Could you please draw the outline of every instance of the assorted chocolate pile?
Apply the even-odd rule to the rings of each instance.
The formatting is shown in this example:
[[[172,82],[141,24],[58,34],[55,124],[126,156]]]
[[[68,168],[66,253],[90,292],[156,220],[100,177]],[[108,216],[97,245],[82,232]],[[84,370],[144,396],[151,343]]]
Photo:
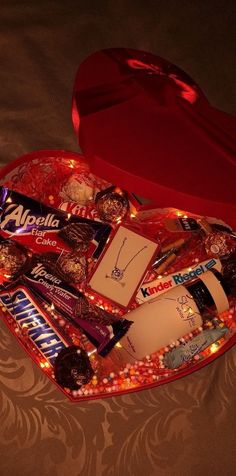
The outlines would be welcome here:
[[[0,190],[0,301],[2,310],[10,326],[46,373],[51,377],[74,398],[81,398],[143,388],[171,378],[176,370],[192,366],[209,357],[213,346],[219,350],[234,332],[236,319],[235,302],[233,296],[228,310],[217,317],[206,319],[203,327],[195,330],[150,355],[144,355],[140,361],[125,361],[122,357],[122,340],[132,325],[132,311],[143,305],[142,297],[148,300],[152,293],[167,291],[174,273],[185,270],[184,276],[194,277],[193,271],[199,263],[199,267],[221,266],[225,277],[235,275],[236,236],[231,228],[219,220],[200,219],[178,210],[170,209],[163,210],[140,206],[140,200],[119,188],[97,179],[86,171],[75,170],[63,179],[57,192],[52,189],[48,195],[39,188],[38,194],[29,190],[22,194],[22,171],[19,181],[6,178]],[[105,291],[101,294],[94,292],[89,285],[89,280],[106,255],[120,225],[129,230],[156,243],[156,252],[149,263],[144,275],[127,307],[122,307],[107,296]],[[147,246],[139,247],[121,270],[118,265],[123,243],[118,250],[111,274],[116,269],[123,274],[135,257],[140,257]],[[26,166],[24,173],[29,173]],[[41,179],[46,182],[46,176]]]

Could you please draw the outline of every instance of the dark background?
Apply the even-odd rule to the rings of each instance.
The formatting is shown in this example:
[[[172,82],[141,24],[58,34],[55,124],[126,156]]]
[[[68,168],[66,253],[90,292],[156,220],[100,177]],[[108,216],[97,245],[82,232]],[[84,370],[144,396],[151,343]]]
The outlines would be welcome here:
[[[236,357],[234,349],[200,371],[181,380],[147,391],[110,399],[72,404],[54,387],[26,355],[10,334],[3,322],[0,322],[0,476],[140,476],[182,476],[235,475],[235,409]],[[0,161],[5,163],[27,152],[42,148],[78,150],[71,122],[71,97],[74,78],[78,65],[91,53],[101,48],[121,46],[144,49],[164,57],[185,70],[201,87],[212,104],[226,112],[236,113],[236,72],[235,41],[236,1],[151,0],[139,1],[23,1],[0,1]]]
[[[29,151],[41,148],[60,148],[76,150],[77,146],[72,130],[70,113],[72,87],[78,65],[91,53],[99,49],[113,46],[132,47],[146,50],[162,56],[181,67],[192,76],[215,106],[232,113],[236,113],[236,99],[235,76],[236,67],[235,40],[236,1],[232,0],[220,1],[165,0],[127,1],[122,0],[72,1],[6,1],[0,0],[1,31],[0,40],[0,109],[1,158],[5,161]]]

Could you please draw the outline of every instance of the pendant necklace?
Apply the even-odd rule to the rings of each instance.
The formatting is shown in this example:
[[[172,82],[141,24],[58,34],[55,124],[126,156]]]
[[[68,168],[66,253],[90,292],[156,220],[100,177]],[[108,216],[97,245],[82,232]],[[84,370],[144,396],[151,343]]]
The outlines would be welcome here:
[[[124,268],[120,268],[118,264],[121,252],[124,246],[127,239],[125,236],[118,252],[114,267],[112,270],[111,275],[106,275],[106,278],[110,278],[118,282],[123,286],[127,283],[121,281],[123,278],[128,267],[132,262],[143,250],[147,248],[147,245],[143,247],[135,253],[127,263]]]

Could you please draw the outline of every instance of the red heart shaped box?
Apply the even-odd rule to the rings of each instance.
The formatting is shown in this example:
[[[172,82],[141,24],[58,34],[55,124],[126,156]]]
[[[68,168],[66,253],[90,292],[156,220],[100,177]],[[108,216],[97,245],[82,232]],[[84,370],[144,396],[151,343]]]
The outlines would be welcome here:
[[[178,208],[199,214],[220,217],[236,229],[236,208],[234,187],[236,183],[235,153],[236,147],[233,136],[236,130],[236,118],[211,107],[201,90],[183,71],[166,61],[149,53],[126,49],[109,49],[93,54],[79,68],[74,86],[72,116],[75,129],[82,150],[89,163],[91,171],[106,180],[152,200],[152,206]],[[89,396],[79,396],[76,400],[104,397],[148,388],[177,379],[200,369],[230,348],[236,342],[236,333],[217,351],[202,361],[189,368],[181,370],[172,375],[154,383],[141,385],[137,388]],[[45,150],[31,153],[17,159],[0,170],[1,180],[19,166],[37,159],[44,161],[47,157],[83,161],[82,155],[60,150]],[[67,394],[72,400],[76,399]]]
[[[92,172],[112,183],[150,199],[159,207],[175,207],[202,215],[217,216],[236,228],[236,203],[235,196],[236,174],[236,144],[234,139],[236,131],[236,118],[220,111],[211,106],[199,88],[190,77],[178,68],[167,61],[152,54],[130,49],[108,49],[97,52],[85,60],[79,68],[76,78],[73,97],[73,121],[81,149],[89,161]]]
[[[189,367],[181,369],[168,376],[166,375],[162,376],[157,380],[151,383],[141,383],[134,388],[127,388],[114,391],[109,391],[108,393],[102,392],[92,395],[82,395],[75,397],[71,394],[69,394],[60,387],[58,387],[71,401],[80,401],[118,395],[124,393],[137,392],[137,391],[146,389],[170,382],[188,375],[202,368],[219,357],[233,346],[236,341],[236,333],[234,332],[228,340],[224,344],[220,346],[216,353],[212,353],[202,360],[193,362],[195,363]],[[0,171],[0,179],[4,182],[5,176],[6,178],[9,173],[11,177],[17,169],[36,162],[39,162],[39,166],[42,164],[49,158],[55,162],[59,158],[79,163],[84,162],[84,158],[81,154],[60,150],[42,150],[40,151],[35,151],[25,155],[15,160],[2,169]],[[12,327],[2,312],[0,310],[1,317],[3,317],[5,322],[24,348],[31,358],[39,365],[41,365],[33,353],[24,343],[22,339],[19,339],[19,335],[14,333]],[[50,377],[44,368],[44,370],[50,379]],[[54,379],[53,381],[54,385],[56,383]],[[15,177],[19,177],[17,173]]]

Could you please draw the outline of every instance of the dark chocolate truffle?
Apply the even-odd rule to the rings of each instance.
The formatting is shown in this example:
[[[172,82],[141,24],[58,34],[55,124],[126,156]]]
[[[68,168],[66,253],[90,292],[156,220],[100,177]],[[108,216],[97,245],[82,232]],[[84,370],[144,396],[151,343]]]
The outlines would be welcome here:
[[[62,254],[58,259],[54,268],[55,272],[63,279],[67,282],[72,283],[80,283],[86,280],[87,276],[87,262],[86,257],[82,255],[75,251],[64,254]]]
[[[59,385],[65,388],[69,388],[71,390],[78,390],[82,386],[86,384],[90,381],[94,374],[89,358],[86,352],[81,348],[77,346],[70,346],[60,352],[55,361],[54,371],[56,380]]]
[[[4,279],[8,280],[14,278],[22,269],[26,262],[28,257],[26,251],[19,245],[15,242],[10,240],[0,241],[0,276]]]

